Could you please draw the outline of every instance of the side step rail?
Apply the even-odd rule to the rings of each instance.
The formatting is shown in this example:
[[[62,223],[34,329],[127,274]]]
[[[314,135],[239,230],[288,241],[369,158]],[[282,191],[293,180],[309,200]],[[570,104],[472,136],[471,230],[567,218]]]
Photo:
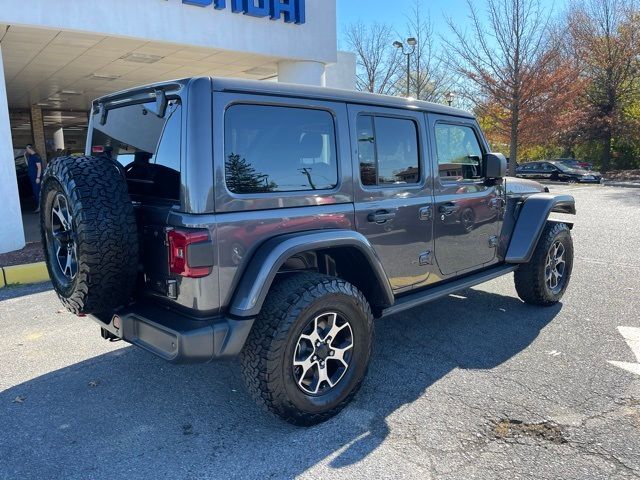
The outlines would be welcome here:
[[[518,268],[518,265],[503,265],[476,273],[418,292],[407,295],[397,299],[393,305],[382,312],[383,317],[395,314],[438,299],[485,282],[489,281],[514,271]]]

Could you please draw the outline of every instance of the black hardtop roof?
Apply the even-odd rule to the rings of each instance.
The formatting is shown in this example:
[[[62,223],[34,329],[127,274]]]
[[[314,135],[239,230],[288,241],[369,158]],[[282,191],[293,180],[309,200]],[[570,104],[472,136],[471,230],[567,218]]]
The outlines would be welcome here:
[[[147,85],[133,88],[100,97],[94,101],[94,105],[134,95],[141,91],[152,92],[154,88],[160,88],[164,86],[170,86],[174,89],[179,86],[185,86],[191,81],[201,78],[206,78],[211,80],[213,91],[282,96],[313,99],[327,101],[338,101],[384,107],[408,109],[466,118],[474,118],[473,114],[462,110],[434,103],[400,97],[323,87],[300,85],[266,81],[210,77],[194,77]]]

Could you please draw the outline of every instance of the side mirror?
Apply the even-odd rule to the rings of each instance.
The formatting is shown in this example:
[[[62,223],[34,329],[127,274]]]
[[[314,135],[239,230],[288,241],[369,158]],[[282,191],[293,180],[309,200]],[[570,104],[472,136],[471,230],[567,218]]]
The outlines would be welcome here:
[[[485,170],[485,177],[488,179],[501,179],[505,177],[507,173],[507,166],[508,166],[506,158],[503,154],[497,153],[489,153],[484,156]]]

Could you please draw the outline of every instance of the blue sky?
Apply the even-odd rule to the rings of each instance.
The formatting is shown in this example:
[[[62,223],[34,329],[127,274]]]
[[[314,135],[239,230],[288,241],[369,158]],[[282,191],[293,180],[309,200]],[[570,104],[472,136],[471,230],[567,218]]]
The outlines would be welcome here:
[[[390,24],[398,31],[405,33],[406,15],[411,9],[413,0],[337,0],[337,10],[339,39],[341,39],[346,25],[360,21],[367,23],[377,22]],[[468,24],[468,12],[465,0],[422,0],[425,10],[429,12],[432,20],[435,34],[446,34],[448,30],[445,19],[450,16],[456,23]],[[545,10],[557,12],[563,10],[567,0],[541,0]],[[479,9],[483,8],[483,0],[474,0]]]

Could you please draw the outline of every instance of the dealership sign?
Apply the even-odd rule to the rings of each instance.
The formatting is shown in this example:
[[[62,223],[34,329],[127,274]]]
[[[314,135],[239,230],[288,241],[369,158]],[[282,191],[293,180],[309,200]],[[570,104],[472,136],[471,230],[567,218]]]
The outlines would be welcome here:
[[[230,8],[232,12],[244,14],[257,17],[268,17],[273,20],[278,20],[282,18],[288,23],[304,24],[306,20],[305,7],[305,0],[182,0],[183,4],[205,7],[213,5],[215,8],[220,10]]]

